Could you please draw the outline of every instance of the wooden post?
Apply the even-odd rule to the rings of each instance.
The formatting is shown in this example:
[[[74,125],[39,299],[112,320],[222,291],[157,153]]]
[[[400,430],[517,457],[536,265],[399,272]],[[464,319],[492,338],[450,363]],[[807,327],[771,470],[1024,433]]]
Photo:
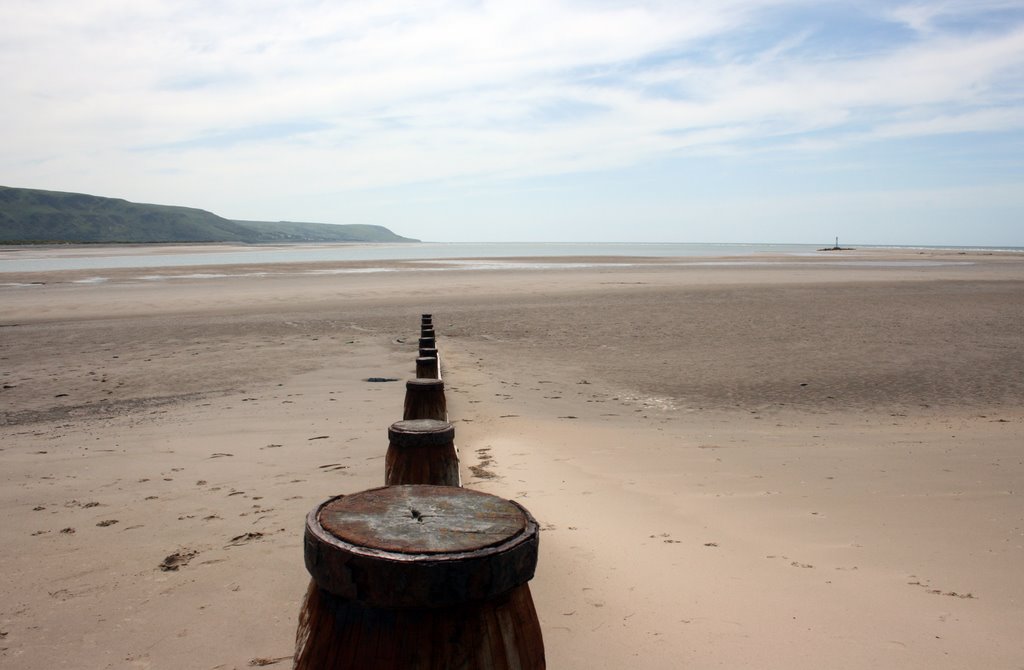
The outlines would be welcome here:
[[[428,348],[419,348],[419,357],[425,357],[438,358],[438,350],[433,347]]]
[[[435,486],[391,486],[333,498],[313,509],[307,517],[304,544],[305,563],[313,579],[299,619],[294,669],[373,668],[384,670],[446,670],[450,668],[505,670],[539,670],[545,668],[542,634],[528,585],[536,567],[539,538],[537,523],[519,504],[470,489]]]
[[[454,428],[448,421],[432,419],[416,419],[397,422],[391,425],[388,430],[389,444],[385,459],[385,485],[414,484],[426,484],[456,486],[460,485],[458,456],[454,444]]]
[[[446,399],[443,380],[433,378],[418,378],[407,381],[403,415],[403,420],[426,419],[433,419],[447,421]]]
[[[431,326],[422,326],[420,337],[436,337],[436,333],[435,329]]]
[[[421,325],[432,325],[432,314],[422,314],[421,319]]]
[[[434,337],[419,337],[419,348],[432,348],[436,347],[436,341]]]
[[[438,367],[438,359],[435,357],[418,357],[416,360],[416,377],[426,379],[438,379],[439,372]]]

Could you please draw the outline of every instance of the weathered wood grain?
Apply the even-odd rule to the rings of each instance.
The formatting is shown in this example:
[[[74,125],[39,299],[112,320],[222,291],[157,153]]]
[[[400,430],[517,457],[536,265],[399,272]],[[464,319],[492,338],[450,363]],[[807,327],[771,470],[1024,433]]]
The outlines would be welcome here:
[[[399,421],[388,428],[389,444],[385,457],[385,485],[420,484],[460,486],[458,453],[454,444],[454,427],[442,419],[424,418]],[[407,402],[407,415],[428,414],[436,415],[444,411],[443,396],[440,406],[436,402],[422,403],[413,403],[414,407],[410,410]]]
[[[438,379],[439,372],[438,367],[438,359],[435,357],[418,357],[416,360],[416,377],[426,379]]]
[[[407,381],[403,412],[403,420],[430,419],[447,421],[447,408],[444,382],[436,378],[419,378]]]
[[[300,616],[294,669],[299,670],[356,669],[403,670],[543,670],[546,666],[542,633],[528,584],[524,584],[490,600],[437,609],[384,609],[368,607],[358,602],[342,599],[318,588],[312,582]]]

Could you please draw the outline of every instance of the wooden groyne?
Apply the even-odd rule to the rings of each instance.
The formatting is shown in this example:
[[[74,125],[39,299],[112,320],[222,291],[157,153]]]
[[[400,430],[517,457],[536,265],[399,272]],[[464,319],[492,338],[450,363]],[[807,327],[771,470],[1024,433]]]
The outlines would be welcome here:
[[[538,670],[546,667],[541,629],[528,584],[536,568],[539,539],[538,524],[519,503],[462,487],[454,428],[449,421],[432,314],[422,314],[415,379],[407,380],[402,420],[389,426],[384,487],[330,498],[310,511],[305,525],[304,560],[312,579],[299,617],[294,665],[297,670],[356,668],[447,670]]]

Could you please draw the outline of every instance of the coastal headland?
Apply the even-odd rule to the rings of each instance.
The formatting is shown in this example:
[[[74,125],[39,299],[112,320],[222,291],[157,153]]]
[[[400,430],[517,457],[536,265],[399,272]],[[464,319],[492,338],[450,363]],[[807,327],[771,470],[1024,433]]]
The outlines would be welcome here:
[[[551,668],[913,668],[1018,667],[1024,659],[1024,255],[860,250],[818,257],[518,259],[497,263],[354,262],[0,273],[0,483],[0,665],[8,669],[289,667],[299,605],[309,578],[302,561],[303,515],[326,497],[382,485],[388,425],[401,418],[403,384],[365,380],[412,377],[419,313],[433,312],[465,485],[521,502],[542,524],[540,563],[532,587]]]

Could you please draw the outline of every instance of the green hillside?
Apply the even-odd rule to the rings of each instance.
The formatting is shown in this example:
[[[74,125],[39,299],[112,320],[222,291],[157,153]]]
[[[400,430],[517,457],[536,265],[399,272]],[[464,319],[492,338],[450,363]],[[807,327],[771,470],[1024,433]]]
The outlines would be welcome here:
[[[15,188],[0,186],[0,244],[51,243],[120,243],[221,242],[255,243],[282,242],[413,242],[417,240],[401,237],[380,226],[277,222],[231,221],[204,210],[185,207],[133,203],[125,200],[74,193]]]
[[[339,225],[335,224],[292,222],[233,221],[236,223],[256,232],[261,236],[259,241],[268,242],[412,242],[418,241],[396,235],[386,227],[374,225],[354,224]]]

